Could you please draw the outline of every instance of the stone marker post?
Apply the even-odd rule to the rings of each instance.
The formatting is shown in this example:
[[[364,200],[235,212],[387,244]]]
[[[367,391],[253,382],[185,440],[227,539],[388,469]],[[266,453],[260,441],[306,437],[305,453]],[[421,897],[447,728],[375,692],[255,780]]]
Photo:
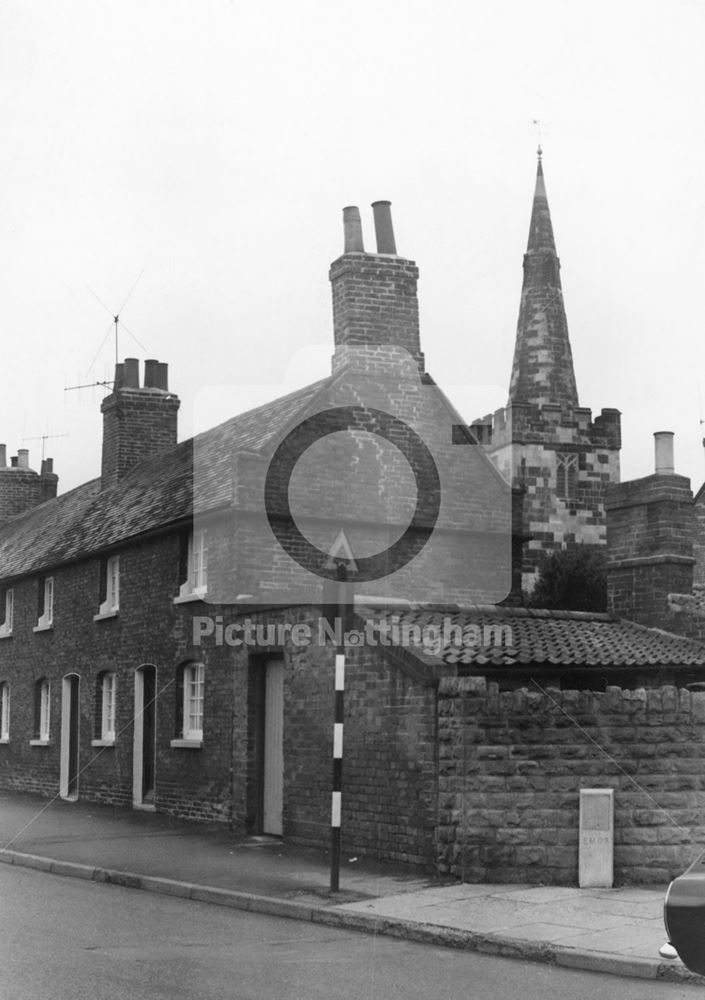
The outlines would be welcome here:
[[[598,788],[594,789],[582,788],[580,792],[579,843],[579,887],[612,888],[614,876],[613,866],[614,844],[614,790],[610,788]]]

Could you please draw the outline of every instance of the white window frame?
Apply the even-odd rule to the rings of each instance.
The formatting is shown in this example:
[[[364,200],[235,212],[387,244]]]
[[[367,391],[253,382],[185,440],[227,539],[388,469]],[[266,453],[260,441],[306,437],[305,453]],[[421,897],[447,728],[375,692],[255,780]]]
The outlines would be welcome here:
[[[185,748],[199,748],[203,741],[204,702],[205,684],[205,669],[203,663],[190,663],[183,666],[182,671],[182,684],[183,688],[182,705],[182,721],[180,738],[171,741],[171,746]]]
[[[13,588],[8,588],[5,592],[5,615],[3,623],[0,626],[0,638],[6,637],[11,635],[13,630],[14,616],[14,592]]]
[[[208,547],[207,529],[199,529],[190,533],[188,539],[187,564],[187,579],[180,587],[179,594],[176,601],[202,598],[207,592]]]
[[[102,676],[101,707],[101,739],[107,742],[114,743],[116,735],[116,672],[107,670]]]
[[[30,744],[36,746],[42,746],[46,745],[50,742],[51,706],[51,683],[47,678],[43,678],[40,683],[39,708],[39,716],[38,737],[30,740]]]
[[[33,629],[34,632],[40,631],[52,628],[53,624],[54,579],[53,577],[45,577],[43,583],[43,613],[39,618],[36,625]]]
[[[99,606],[98,615],[94,616],[94,621],[104,617],[113,617],[118,613],[119,609],[120,583],[120,576],[119,555],[109,557],[106,561],[105,568],[106,599]]]
[[[4,681],[0,683],[0,743],[8,743],[10,736],[10,687],[8,682]]]

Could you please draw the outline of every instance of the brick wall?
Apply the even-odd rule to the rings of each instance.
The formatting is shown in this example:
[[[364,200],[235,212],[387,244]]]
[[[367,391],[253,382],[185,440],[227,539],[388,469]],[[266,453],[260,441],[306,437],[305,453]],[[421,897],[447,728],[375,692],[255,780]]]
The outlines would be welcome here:
[[[50,498],[56,494],[56,486],[58,479],[55,475],[49,476],[41,476],[31,469],[11,468],[0,468],[0,520],[16,515]]]
[[[435,823],[435,692],[376,648],[350,648],[346,666],[342,833],[343,850],[365,856],[429,866],[433,863],[433,838]],[[333,644],[289,650],[286,655],[284,835],[297,842],[327,845],[330,837],[330,803],[334,693]]]
[[[175,395],[153,388],[122,388],[117,389],[103,400],[101,411],[103,415],[103,437],[101,474],[104,486],[112,485],[133,466],[146,459],[170,450],[175,447],[177,439],[177,415],[180,403]]]
[[[423,356],[420,347],[417,283],[419,272],[414,262],[403,258],[357,253],[343,255],[330,266],[330,279],[332,286],[335,348],[364,347],[378,348],[384,346],[402,347],[412,355],[423,371]],[[334,362],[334,371],[341,364]]]
[[[14,584],[14,625],[12,637],[0,639],[0,679],[9,682],[11,690],[10,742],[0,746],[0,786],[55,795],[59,789],[62,678],[71,672],[80,676],[80,799],[129,805],[132,801],[135,670],[147,663],[157,667],[156,809],[192,818],[228,820],[233,808],[231,765],[235,748],[234,729],[245,730],[245,698],[232,696],[240,680],[233,669],[232,649],[226,646],[194,647],[192,616],[219,611],[200,604],[173,605],[179,589],[179,539],[175,532],[120,550],[120,608],[118,616],[101,621],[92,620],[98,610],[100,559],[95,558],[62,568],[54,573],[54,624],[51,630],[36,633],[38,577],[29,577]],[[205,724],[203,746],[197,750],[172,748],[177,714],[176,667],[188,660],[205,663]],[[108,669],[117,673],[116,745],[104,748],[90,745],[96,733],[99,700],[96,695],[97,676]],[[51,740],[48,746],[29,746],[33,731],[33,695],[35,680],[45,676],[51,681]],[[243,783],[235,788],[244,803]],[[239,815],[244,815],[244,805],[238,804]]]
[[[694,574],[694,584],[702,587],[705,583],[705,494],[701,489],[694,500],[693,509],[694,528],[693,533],[693,555],[695,559]]]
[[[680,630],[675,613],[669,606],[669,594],[691,594],[693,582],[693,543],[695,523],[690,482],[686,477],[670,474],[656,474],[611,487],[607,497],[608,591],[608,609],[620,616],[651,627]]]
[[[579,792],[582,787],[613,787],[615,791],[615,884],[663,884],[678,874],[700,853],[705,827],[705,694],[672,687],[631,690],[610,687],[604,692],[550,690],[499,692],[497,686],[476,678],[443,679],[439,694],[439,799],[438,864],[440,873],[451,873],[467,881],[538,882],[571,885],[577,883]]]

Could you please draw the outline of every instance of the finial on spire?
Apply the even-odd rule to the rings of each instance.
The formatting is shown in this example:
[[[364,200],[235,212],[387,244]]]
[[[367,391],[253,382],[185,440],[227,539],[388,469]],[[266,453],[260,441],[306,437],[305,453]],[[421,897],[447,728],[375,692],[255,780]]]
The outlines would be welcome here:
[[[542,159],[542,148],[540,144],[539,144],[537,148],[537,154],[539,161]]]
[[[538,142],[537,154],[539,161],[541,161],[542,155],[542,148],[541,143],[542,139],[541,130],[541,122],[537,119],[533,119],[532,123],[536,126]]]

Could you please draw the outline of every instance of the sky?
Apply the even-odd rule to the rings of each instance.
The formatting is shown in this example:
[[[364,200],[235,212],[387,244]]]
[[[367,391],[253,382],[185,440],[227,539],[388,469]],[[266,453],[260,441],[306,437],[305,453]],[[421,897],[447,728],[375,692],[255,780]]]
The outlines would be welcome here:
[[[399,253],[418,262],[422,344],[428,368],[468,421],[506,403],[535,173],[538,122],[581,405],[623,411],[622,479],[653,472],[653,431],[675,431],[676,469],[699,487],[705,478],[702,284],[705,273],[705,4],[688,0],[545,0],[475,3],[464,0],[356,0],[355,4],[270,0],[6,0],[0,8],[0,322],[3,343],[0,436],[10,455],[27,446],[35,469],[44,453],[54,458],[61,492],[99,474],[104,387],[70,388],[111,379],[115,360],[114,315],[120,315],[118,354],[169,362],[170,388],[181,396],[180,438],[329,373],[333,339],[328,266],[343,251],[342,207],[360,205],[367,248],[373,247],[371,201],[390,199]]]

